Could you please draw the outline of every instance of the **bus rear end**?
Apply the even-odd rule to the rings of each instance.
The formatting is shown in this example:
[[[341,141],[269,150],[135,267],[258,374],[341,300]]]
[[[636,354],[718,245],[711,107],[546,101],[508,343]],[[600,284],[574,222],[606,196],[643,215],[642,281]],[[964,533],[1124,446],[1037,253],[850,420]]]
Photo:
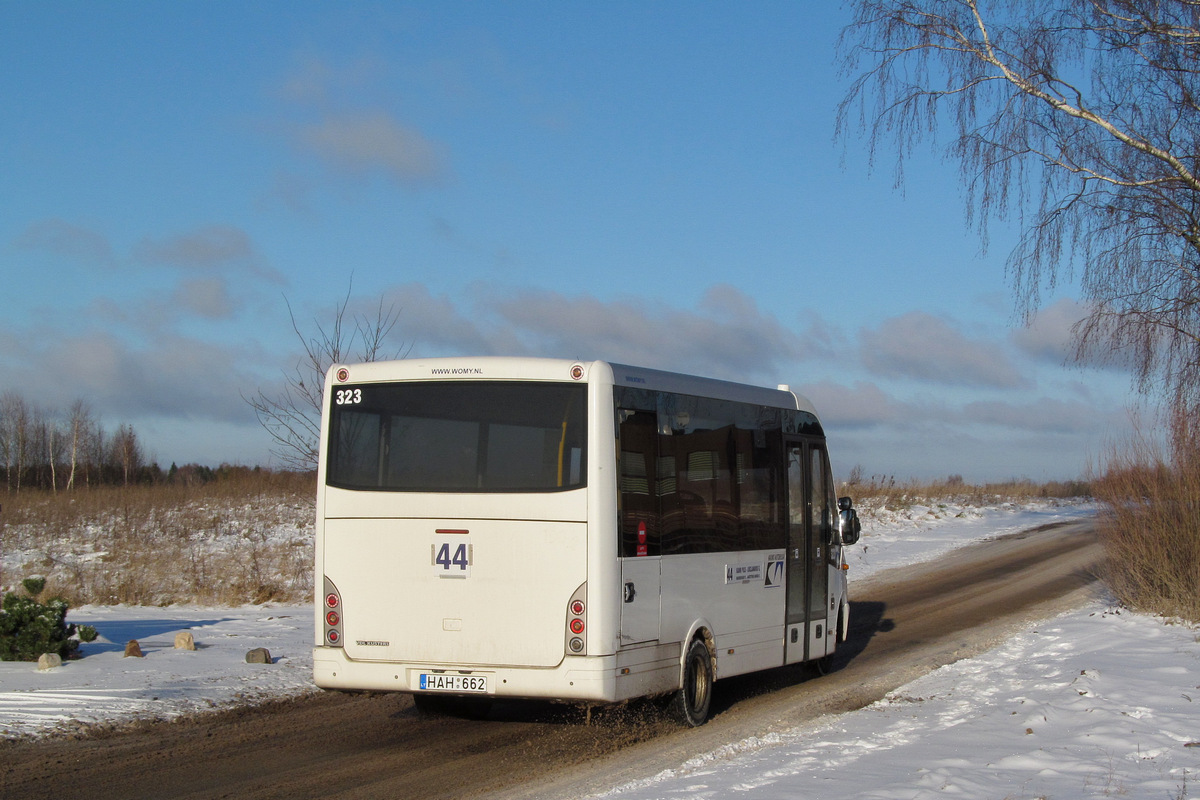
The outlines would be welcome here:
[[[568,362],[483,359],[470,362],[396,362],[333,367],[327,379],[317,516],[315,682],[329,689],[384,690],[447,695],[609,699],[613,689],[604,663],[588,657],[589,394],[583,368]]]

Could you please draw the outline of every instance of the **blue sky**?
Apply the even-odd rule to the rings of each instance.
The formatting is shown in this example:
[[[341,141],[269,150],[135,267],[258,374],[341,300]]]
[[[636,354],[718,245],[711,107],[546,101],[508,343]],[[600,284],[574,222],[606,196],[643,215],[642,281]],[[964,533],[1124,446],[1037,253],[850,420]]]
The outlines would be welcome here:
[[[923,150],[907,166],[904,188],[894,188],[892,153],[869,169],[863,139],[835,140],[835,110],[849,83],[837,70],[835,44],[849,10],[817,3],[615,3],[6,2],[0,5],[0,391],[14,390],[49,412],[85,399],[107,428],[131,422],[157,462],[271,464],[270,443],[242,396],[275,391],[300,352],[287,315],[289,302],[302,326],[328,321],[352,284],[352,310],[395,304],[401,338],[414,356],[487,354],[599,358],[768,385],[786,383],[811,396],[827,425],[836,472],[921,478],[961,474],[969,480],[1073,479],[1129,431],[1130,381],[1121,371],[1065,366],[1069,327],[1081,314],[1069,281],[1047,296],[1031,329],[1017,321],[1004,263],[1014,230],[995,225],[987,253],[967,224],[957,169]]]

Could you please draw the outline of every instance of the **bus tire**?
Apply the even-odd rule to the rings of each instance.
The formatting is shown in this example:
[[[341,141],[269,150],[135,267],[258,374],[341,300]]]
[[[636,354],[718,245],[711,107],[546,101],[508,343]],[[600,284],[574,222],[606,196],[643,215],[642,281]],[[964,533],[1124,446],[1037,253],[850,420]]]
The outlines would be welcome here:
[[[695,638],[689,646],[684,659],[682,673],[682,685],[673,696],[670,709],[673,716],[688,727],[698,727],[706,722],[709,714],[714,678],[712,657],[704,641]]]

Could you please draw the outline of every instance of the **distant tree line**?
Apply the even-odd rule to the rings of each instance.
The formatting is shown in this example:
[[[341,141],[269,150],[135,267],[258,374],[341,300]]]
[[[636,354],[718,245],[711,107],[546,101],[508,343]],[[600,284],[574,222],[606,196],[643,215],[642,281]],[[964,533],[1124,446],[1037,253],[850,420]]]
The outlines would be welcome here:
[[[35,406],[14,390],[0,394],[0,473],[7,493],[30,489],[65,491],[91,487],[165,484],[191,486],[222,482],[249,484],[273,476],[286,478],[294,473],[224,463],[214,468],[192,463],[177,466],[174,462],[165,472],[156,462],[147,460],[137,433],[131,424],[119,424],[115,430],[106,430],[85,401],[77,400],[65,414]],[[297,479],[304,479],[309,473],[295,473]]]
[[[82,486],[122,484],[127,485],[145,480],[147,467],[140,442],[132,425],[120,424],[115,431],[106,431],[84,400],[76,400],[66,414],[47,410],[29,402],[20,393],[9,391],[0,396],[0,466],[7,491],[18,491],[23,488],[74,489]]]

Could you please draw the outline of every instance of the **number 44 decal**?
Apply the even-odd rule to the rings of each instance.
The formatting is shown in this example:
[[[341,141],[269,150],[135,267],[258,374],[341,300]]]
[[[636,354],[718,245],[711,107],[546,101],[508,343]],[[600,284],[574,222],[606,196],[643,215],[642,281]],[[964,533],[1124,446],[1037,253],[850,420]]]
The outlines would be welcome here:
[[[439,577],[456,578],[469,578],[473,552],[472,546],[466,531],[445,531],[439,530],[431,546],[431,561],[435,572]]]

